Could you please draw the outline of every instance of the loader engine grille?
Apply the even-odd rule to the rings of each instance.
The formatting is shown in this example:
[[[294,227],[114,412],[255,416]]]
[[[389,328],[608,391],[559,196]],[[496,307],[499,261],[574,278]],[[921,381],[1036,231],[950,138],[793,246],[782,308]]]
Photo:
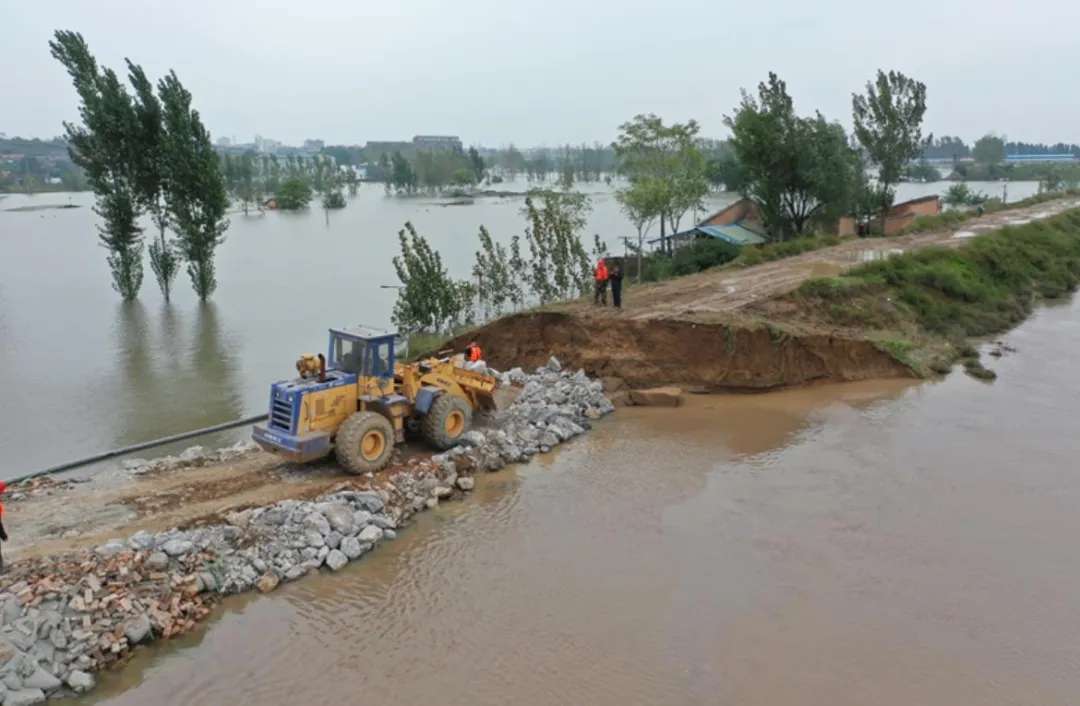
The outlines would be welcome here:
[[[293,399],[286,396],[279,396],[276,394],[272,397],[269,418],[269,425],[274,428],[289,433],[293,433]]]

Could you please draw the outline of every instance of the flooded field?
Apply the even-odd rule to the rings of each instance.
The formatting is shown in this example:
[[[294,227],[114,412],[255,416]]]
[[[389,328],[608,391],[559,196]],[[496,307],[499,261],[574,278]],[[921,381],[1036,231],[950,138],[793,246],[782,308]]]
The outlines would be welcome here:
[[[90,701],[100,704],[306,703],[451,704],[760,704],[765,705],[1072,704],[1080,690],[1080,557],[1073,546],[1080,531],[1078,453],[1080,302],[1044,308],[1005,340],[1019,351],[989,363],[1001,376],[991,386],[956,373],[937,383],[861,383],[750,396],[693,397],[677,410],[627,409],[598,424],[591,434],[528,466],[484,477],[468,501],[439,506],[374,554],[342,571],[288,585],[270,595],[229,600],[202,633],[140,652],[128,670],[107,677]]]

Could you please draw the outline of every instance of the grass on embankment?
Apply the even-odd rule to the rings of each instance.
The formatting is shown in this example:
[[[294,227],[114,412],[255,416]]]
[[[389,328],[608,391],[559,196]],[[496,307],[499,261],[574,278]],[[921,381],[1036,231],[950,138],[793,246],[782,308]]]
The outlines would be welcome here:
[[[1080,282],[1080,210],[1069,211],[1047,220],[1016,227],[1008,227],[974,238],[959,248],[934,247],[915,251],[856,268],[841,276],[807,280],[795,293],[810,316],[830,325],[860,329],[899,360],[921,371],[941,372],[959,357],[973,374],[981,375],[974,349],[964,343],[964,339],[1000,332],[1022,321],[1039,298],[1054,299],[1073,291]]]
[[[1001,200],[996,198],[990,199],[985,203],[981,214],[977,209],[960,210],[956,209],[944,211],[936,215],[916,217],[910,226],[903,230],[902,235],[936,231],[950,229],[980,215],[996,213],[1002,211],[1020,209],[1033,206],[1071,196],[1080,196],[1080,190],[1075,189],[1047,192],[1035,195],[1019,201],[1005,204]]]

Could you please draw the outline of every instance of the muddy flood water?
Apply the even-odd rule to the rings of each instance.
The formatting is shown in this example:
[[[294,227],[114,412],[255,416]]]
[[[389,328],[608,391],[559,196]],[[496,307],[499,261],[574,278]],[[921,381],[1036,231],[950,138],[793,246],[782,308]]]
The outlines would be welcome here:
[[[623,409],[562,451],[525,467],[484,477],[471,497],[424,514],[394,542],[337,574],[313,577],[262,596],[229,600],[201,633],[141,652],[129,668],[107,677],[90,702],[104,704],[332,703],[409,704],[898,704],[1075,704],[1080,693],[1080,511],[1080,366],[1080,303],[1043,308],[1005,340],[1019,351],[990,363],[1001,376],[991,385],[955,373],[942,382],[850,384],[754,396],[694,397],[680,410]]]

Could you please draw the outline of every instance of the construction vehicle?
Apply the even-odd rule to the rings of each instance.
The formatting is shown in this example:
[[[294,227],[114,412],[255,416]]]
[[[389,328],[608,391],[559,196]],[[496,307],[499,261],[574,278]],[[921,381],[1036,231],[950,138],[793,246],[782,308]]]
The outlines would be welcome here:
[[[261,447],[300,464],[321,458],[334,451],[341,466],[350,473],[358,474],[379,471],[387,465],[395,445],[404,441],[407,432],[420,434],[433,446],[442,451],[456,445],[470,428],[474,411],[495,408],[493,393],[497,383],[494,377],[467,369],[461,356],[406,363],[395,361],[396,334],[363,327],[329,330],[328,354],[303,354],[296,364],[299,377],[271,384],[269,417],[265,425],[256,425],[252,437]]]

